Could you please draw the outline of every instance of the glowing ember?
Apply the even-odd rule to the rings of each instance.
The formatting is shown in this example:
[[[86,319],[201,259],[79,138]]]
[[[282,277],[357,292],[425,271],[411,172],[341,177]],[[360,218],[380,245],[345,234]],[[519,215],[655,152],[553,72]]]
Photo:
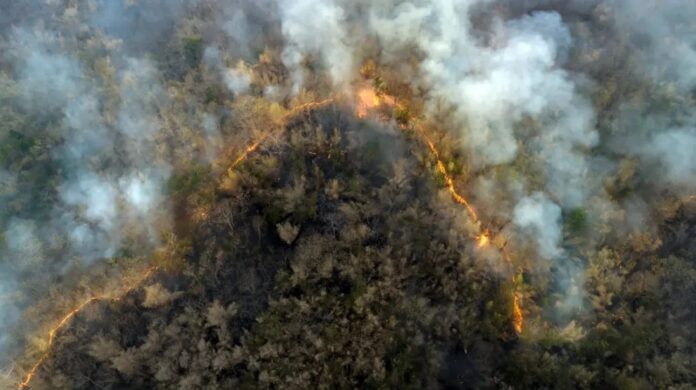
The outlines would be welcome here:
[[[286,120],[300,112],[304,111],[318,108],[329,105],[334,103],[336,99],[332,97],[320,101],[312,102],[305,103],[297,106],[292,109],[284,116],[284,120]]]
[[[428,145],[432,153],[436,160],[438,170],[443,176],[448,190],[455,201],[461,205],[465,206],[470,216],[475,223],[479,221],[478,215],[466,198],[459,194],[455,187],[454,180],[449,174],[443,162],[440,158],[440,153],[436,148],[434,143],[426,136],[421,129],[419,132]]]
[[[416,129],[429,148],[435,158],[438,169],[445,179],[446,185],[453,199],[458,203],[466,207],[470,217],[476,222],[480,221],[478,215],[467,199],[460,194],[456,189],[453,177],[448,172],[444,163],[440,157],[440,154],[434,143],[425,133],[421,127],[417,125]],[[403,105],[399,103],[395,97],[387,95],[378,95],[372,88],[362,88],[357,93],[358,102],[357,103],[356,115],[360,118],[365,118],[369,113],[369,111],[382,105],[394,108],[403,108]]]
[[[372,88],[364,88],[358,91],[357,96],[358,100],[356,110],[356,116],[359,118],[363,118],[368,117],[369,111],[373,109],[381,104],[380,99]]]
[[[422,128],[417,127],[418,132],[429,148],[436,161],[439,172],[443,175],[447,188],[455,202],[466,207],[470,217],[476,222],[479,222],[479,217],[475,210],[466,198],[461,195],[456,189],[453,177],[449,173],[440,157],[440,154],[434,143],[425,133]],[[364,88],[357,92],[358,99],[356,111],[356,116],[360,118],[366,118],[370,111],[382,105],[397,108],[402,107],[394,97],[386,95],[380,96],[370,88]],[[513,295],[513,327],[518,334],[522,332],[524,319],[518,294],[515,292]],[[312,102],[297,106],[288,113],[284,118],[285,120],[303,110],[315,108],[334,103],[335,99],[331,98],[316,102]],[[262,137],[246,148],[244,153],[232,164],[231,169],[235,168],[260,146],[271,133],[267,132]],[[489,232],[484,232],[476,238],[479,247],[487,247],[490,243]],[[512,267],[511,261],[505,253],[504,257],[509,266]]]
[[[429,148],[436,161],[439,172],[443,175],[447,188],[455,202],[465,207],[470,217],[475,222],[479,222],[479,216],[469,201],[456,190],[454,179],[448,172],[433,141],[427,136],[422,128],[417,127],[418,132]],[[401,108],[402,106],[395,97],[387,95],[379,95],[371,88],[362,88],[357,93],[358,103],[357,101],[356,116],[360,118],[366,118],[370,111],[383,105],[394,108]],[[284,116],[284,120],[304,110],[316,108],[336,102],[334,98],[328,98],[321,101],[302,104],[292,109],[289,113]],[[259,147],[271,133],[267,132],[262,135],[257,141],[247,147],[240,157],[231,165],[230,169],[234,169]],[[486,247],[490,242],[488,232],[480,234],[476,239],[479,247]]]
[[[267,138],[271,135],[272,131],[267,131],[258,139],[253,143],[246,147],[245,151],[230,165],[230,170],[234,170],[240,164],[247,159],[249,155],[256,151]],[[305,103],[297,106],[292,109],[286,114],[283,117],[283,121],[286,121],[293,116],[300,112],[325,106],[335,102],[335,98],[328,98],[320,101]]]
[[[23,382],[20,383],[19,389],[27,388],[38,370],[50,355],[57,332],[64,328],[70,321],[74,317],[90,304],[97,301],[119,301],[124,296],[136,288],[152,274],[156,270],[156,266],[148,270],[137,282],[125,288],[118,295],[104,294],[92,297],[83,302],[63,316],[49,331],[46,350],[28,372]],[[297,106],[292,109],[282,118],[286,120],[300,112],[306,110],[318,108],[327,105],[331,104],[336,100],[333,98],[329,98],[321,101],[305,103]],[[263,134],[260,138],[250,145],[246,147],[245,151],[233,162],[230,169],[234,169],[245,160],[272,134],[268,131]],[[208,213],[204,210],[198,210],[196,216],[200,218],[206,218]]]
[[[74,317],[84,310],[87,306],[94,302],[101,301],[109,301],[113,302],[120,301],[126,295],[137,288],[157,270],[157,267],[151,267],[139,278],[119,291],[114,295],[107,293],[91,297],[86,300],[71,310],[60,319],[50,330],[48,334],[47,345],[46,350],[28,372],[24,380],[19,385],[19,389],[27,388],[39,369],[50,355],[57,332],[66,327]]]
[[[265,139],[269,137],[270,132],[266,132],[268,133],[263,134],[259,139],[252,144],[248,146],[245,150],[233,163],[229,168],[233,170],[242,162],[262,144]]]
[[[517,334],[519,334],[522,332],[524,324],[524,318],[521,307],[519,294],[515,291],[513,294],[513,326]]]
[[[194,222],[199,223],[204,221],[208,219],[209,215],[209,211],[208,208],[204,207],[198,207],[193,213],[192,218]]]
[[[363,119],[367,117],[371,111],[381,106],[385,106],[393,108],[401,108],[401,106],[393,96],[377,94],[372,88],[362,88],[357,92],[356,117]]]
[[[427,145],[431,153],[435,159],[438,171],[443,175],[447,189],[455,202],[465,207],[471,219],[475,222],[480,222],[478,214],[469,201],[457,191],[454,180],[447,170],[440,153],[435,144],[428,136],[420,123],[414,123],[414,128],[421,138]],[[356,111],[356,116],[360,118],[366,118],[370,111],[382,105],[388,106],[394,108],[403,108],[403,104],[400,104],[395,97],[387,95],[378,95],[372,88],[363,88],[358,91],[357,96],[358,99]],[[521,307],[520,296],[516,290],[513,294],[513,327],[518,335],[522,332],[524,324],[524,315]],[[490,243],[489,232],[484,232],[479,235],[474,237],[479,248],[487,247]],[[509,255],[505,252],[504,248],[499,248],[505,261],[511,270],[513,265]],[[402,126],[403,130],[407,126]]]
[[[488,234],[489,233],[484,233],[480,235],[479,235],[477,239],[477,241],[478,247],[482,248],[488,246],[488,245],[490,241]]]

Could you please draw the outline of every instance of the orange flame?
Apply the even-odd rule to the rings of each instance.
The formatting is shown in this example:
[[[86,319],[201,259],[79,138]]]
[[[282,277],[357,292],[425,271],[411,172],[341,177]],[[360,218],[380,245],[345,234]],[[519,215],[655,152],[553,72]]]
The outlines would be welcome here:
[[[115,295],[111,295],[107,293],[91,297],[86,300],[71,310],[61,318],[56,324],[52,326],[48,334],[46,350],[44,352],[26,375],[24,380],[19,385],[19,389],[27,388],[39,369],[47,359],[52,351],[53,346],[57,333],[68,325],[72,319],[85,309],[89,305],[94,302],[101,301],[107,301],[116,302],[120,300],[129,293],[137,288],[157,270],[157,267],[151,267],[139,278],[134,282],[126,286]]]
[[[420,126],[416,126],[416,130],[428,146],[437,163],[438,170],[444,177],[449,192],[456,203],[463,205],[474,222],[480,222],[478,214],[469,201],[456,190],[454,180],[447,170],[433,141],[428,137]],[[357,105],[355,115],[359,118],[366,118],[372,110],[384,105],[394,108],[403,108],[395,97],[387,95],[379,95],[371,88],[361,88],[357,93]],[[521,299],[518,293],[513,292],[513,326],[518,335],[522,332],[524,324],[524,315],[521,308]],[[286,119],[305,109],[311,109],[334,103],[335,98],[329,98],[322,101],[303,104],[292,109],[283,119]],[[270,134],[270,132],[265,134],[258,140],[246,148],[245,152],[235,161],[231,167],[233,169],[253,153]],[[485,232],[476,237],[478,248],[487,247],[490,243],[489,232]],[[513,264],[508,256],[503,250],[503,256],[511,269]]]
[[[470,216],[476,222],[480,221],[478,215],[468,200],[457,191],[455,185],[453,177],[448,172],[433,141],[428,137],[420,126],[415,126],[418,133],[428,146],[432,154],[435,158],[438,170],[444,177],[448,190],[455,201],[461,205],[465,206]],[[395,97],[385,94],[379,95],[371,88],[364,87],[360,89],[357,93],[358,100],[356,114],[360,118],[364,118],[368,115],[369,111],[383,105],[394,108],[403,108],[403,104],[400,104]]]
[[[481,248],[488,246],[488,245],[490,241],[487,231],[478,236],[477,241],[478,247]]]
[[[514,274],[512,280],[514,289],[513,294],[513,309],[512,313],[513,317],[513,326],[517,334],[521,334],[524,326],[524,321],[525,321],[521,303],[521,294],[517,290],[517,286]],[[513,269],[513,264],[509,254],[504,248],[500,248],[503,258],[507,264],[510,269]]]
[[[231,170],[234,170],[240,164],[263,143],[264,140],[270,136],[270,131],[262,135],[259,139],[247,147],[243,153],[236,159],[230,167]]]
[[[519,293],[515,292],[513,294],[513,326],[517,334],[522,333],[524,324],[524,316],[521,308],[520,297]]]
[[[475,222],[480,222],[478,214],[470,202],[462,195],[457,191],[454,180],[447,170],[440,153],[435,144],[427,135],[420,123],[415,123],[414,128],[421,138],[427,145],[431,153],[435,159],[438,171],[443,175],[447,189],[455,202],[465,207],[471,219]],[[393,108],[404,108],[403,104],[399,103],[395,97],[383,94],[379,96],[372,88],[361,88],[357,94],[358,101],[356,111],[356,116],[363,118],[367,117],[370,111],[377,108],[381,105],[385,105]],[[521,306],[521,296],[516,290],[513,294],[513,317],[512,322],[514,330],[518,335],[522,332],[524,324],[524,315]],[[487,247],[490,243],[490,239],[489,232],[485,231],[474,237],[479,248]],[[499,248],[509,268],[512,269],[513,265],[511,260],[503,248]]]
[[[455,185],[453,177],[448,172],[443,162],[440,157],[440,153],[436,148],[434,143],[428,138],[422,130],[418,132],[426,142],[436,160],[438,171],[443,175],[447,187],[453,199],[459,204],[464,206],[467,210],[470,216],[474,222],[478,222],[479,220],[478,214],[468,200],[457,191]]]
[[[126,295],[137,288],[156,271],[158,267],[151,267],[144,275],[131,285],[121,290],[120,294],[116,295],[105,294],[91,297],[64,315],[49,331],[46,350],[29,371],[19,386],[19,389],[27,388],[40,368],[50,355],[57,332],[67,326],[71,320],[93,302],[102,301],[119,301]],[[438,169],[444,177],[449,191],[455,201],[465,207],[474,221],[479,221],[477,213],[466,199],[456,191],[453,178],[448,173],[433,142],[420,130],[419,134],[423,137],[437,162]],[[383,104],[391,106],[400,106],[394,97],[388,96],[379,97],[372,89],[366,88],[358,92],[358,106],[355,115],[361,118],[367,117],[369,111]],[[524,321],[524,317],[521,307],[519,295],[516,291],[513,295],[513,327],[518,334],[522,332]],[[233,163],[230,168],[234,169],[251,154],[270,136],[271,132],[266,132],[256,141],[247,147],[243,153]],[[335,101],[334,97],[317,102],[305,103],[294,108],[284,116],[285,120],[299,112],[331,104]],[[490,240],[487,233],[482,233],[477,240],[479,247],[487,246]]]
[[[293,108],[285,115],[283,119],[286,120],[300,112],[304,111],[318,108],[332,104],[337,100],[333,97],[330,97],[323,100],[319,101],[305,103],[297,106]]]
[[[236,169],[238,165],[247,159],[249,155],[256,151],[271,134],[273,131],[266,131],[254,142],[245,148],[244,152],[232,163],[229,169],[232,170]],[[329,105],[335,102],[335,98],[328,98],[320,101],[304,103],[295,107],[283,116],[283,121],[287,121],[288,119],[302,111],[314,109]]]
[[[356,117],[363,119],[367,117],[371,111],[383,105],[394,108],[400,108],[403,106],[392,96],[384,94],[379,94],[369,87],[365,87],[358,90],[357,94]]]
[[[358,91],[357,96],[358,100],[356,110],[356,116],[359,118],[366,118],[371,110],[380,105],[381,103],[380,99],[373,89],[369,88],[363,88]]]
[[[427,136],[421,127],[416,127],[418,133],[428,146],[436,161],[439,172],[444,176],[447,187],[454,201],[466,208],[469,215],[475,223],[479,221],[479,217],[476,211],[467,199],[456,190],[453,177],[448,172],[433,141]],[[366,118],[372,110],[384,105],[394,108],[403,108],[395,97],[387,95],[378,95],[372,88],[361,88],[357,94],[358,101],[355,114],[359,118]],[[513,326],[518,335],[523,331],[524,317],[518,292],[513,292]],[[322,101],[305,103],[294,108],[284,116],[284,120],[304,110],[316,108],[334,103],[336,98],[328,98]],[[255,142],[246,148],[245,152],[232,164],[231,169],[235,168],[260,146],[271,133],[267,132]],[[476,237],[478,248],[487,247],[490,243],[489,232],[485,232]],[[512,263],[508,255],[503,251],[503,256],[511,269]]]

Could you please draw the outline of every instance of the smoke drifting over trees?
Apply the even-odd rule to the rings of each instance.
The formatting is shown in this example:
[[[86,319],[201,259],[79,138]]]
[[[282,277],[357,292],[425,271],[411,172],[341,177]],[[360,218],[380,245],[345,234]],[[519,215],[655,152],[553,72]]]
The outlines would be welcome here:
[[[65,388],[395,387],[508,388],[685,388],[696,383],[693,297],[696,293],[696,117],[694,103],[696,80],[696,4],[686,0],[357,0],[87,0],[0,1],[0,311],[0,387]],[[62,324],[66,315],[87,301],[92,302]]]

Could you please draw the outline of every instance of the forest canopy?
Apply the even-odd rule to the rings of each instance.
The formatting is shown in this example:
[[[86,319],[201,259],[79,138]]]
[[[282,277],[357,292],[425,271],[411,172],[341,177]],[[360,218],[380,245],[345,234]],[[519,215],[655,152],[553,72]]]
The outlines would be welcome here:
[[[696,246],[696,26],[696,5],[687,0],[357,0],[29,0],[0,3],[0,388],[36,389],[429,388],[460,389],[689,389],[696,386]]]

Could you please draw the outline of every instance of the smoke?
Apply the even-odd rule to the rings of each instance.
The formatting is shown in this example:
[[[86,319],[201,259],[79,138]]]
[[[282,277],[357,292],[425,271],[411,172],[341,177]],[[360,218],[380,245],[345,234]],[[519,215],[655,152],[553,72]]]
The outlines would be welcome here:
[[[526,177],[506,195],[516,205],[511,212],[521,241],[530,238],[536,242],[540,256],[553,261],[560,274],[573,275],[580,281],[582,272],[576,265],[571,272],[560,247],[563,236],[562,210],[582,207],[589,197],[600,194],[588,152],[600,141],[595,126],[595,114],[588,96],[582,94],[583,79],[563,68],[575,44],[570,31],[559,13],[536,11],[508,21],[495,17],[486,30],[477,30],[472,19],[476,8],[487,4],[480,1],[438,1],[422,5],[405,2],[396,7],[375,7],[370,14],[371,25],[391,55],[395,56],[407,46],[416,44],[424,54],[421,64],[424,79],[419,82],[431,88],[429,101],[439,104],[443,101],[452,106],[457,113],[452,126],[459,129],[464,149],[476,169],[513,164],[521,157],[529,159],[543,182],[542,188],[552,199],[540,193],[514,200],[523,192],[519,188],[538,186],[539,178]],[[567,291],[564,306],[581,302],[581,284],[564,277],[559,283]],[[480,183],[494,182],[481,177]]]
[[[407,15],[399,14],[392,17],[400,23],[393,25],[384,21],[385,15],[371,17],[374,24],[387,41],[386,47],[403,42],[419,42],[427,57],[422,63],[428,84],[433,86],[433,96],[443,98],[457,109],[466,151],[472,156],[471,160],[480,168],[510,163],[516,159],[521,145],[533,152],[541,170],[547,175],[547,187],[564,206],[571,207],[581,204],[586,196],[582,190],[588,169],[582,149],[592,148],[599,141],[594,126],[594,114],[588,99],[577,93],[577,88],[570,74],[561,67],[573,40],[557,12],[536,12],[511,21],[495,23],[491,45],[485,45],[476,38],[469,21],[469,7],[458,9],[448,2],[434,2],[431,9],[402,8]],[[521,121],[533,117],[540,131],[532,135],[522,133]],[[419,26],[408,30],[399,29],[401,23]],[[409,37],[406,33],[413,30],[416,35]]]
[[[632,46],[631,54],[636,57],[634,63],[638,65],[643,77],[659,83],[668,83],[681,92],[689,92],[696,84],[696,29],[693,25],[693,18],[696,14],[696,4],[687,0],[673,0],[659,1],[651,0],[640,2],[624,0],[613,0],[607,3],[614,15],[617,27],[628,39]]]
[[[539,256],[549,263],[554,275],[554,283],[556,292],[553,307],[555,316],[566,321],[583,306],[585,277],[582,265],[570,258],[569,254],[562,248],[563,240],[562,234],[563,228],[561,207],[547,198],[543,193],[536,193],[519,200],[513,211],[513,222],[520,229],[522,236],[531,238],[535,242]]]
[[[0,350],[5,350],[8,346],[12,346],[16,341],[12,339],[11,331],[20,320],[21,304],[25,298],[18,288],[19,275],[25,274],[43,266],[44,254],[43,244],[37,235],[37,227],[33,221],[16,218],[12,218],[7,225],[5,230],[2,234],[2,263],[0,263],[0,301],[1,309],[4,314],[0,322]],[[0,363],[8,363],[5,361],[0,361]]]
[[[112,237],[109,233],[114,230],[115,221],[118,215],[116,208],[116,197],[117,191],[109,179],[97,176],[93,173],[83,173],[73,182],[68,182],[61,191],[61,197],[67,209],[61,220],[74,226],[70,235],[76,247],[82,250],[89,249],[88,253],[84,251],[82,257],[90,261],[100,257],[110,257],[115,251],[114,243],[110,242]],[[79,209],[81,215],[74,213],[74,209]],[[86,245],[93,245],[93,248],[85,247]]]
[[[254,55],[256,51],[263,48],[273,42],[277,37],[280,26],[275,0],[262,0],[251,2],[244,0],[227,1],[220,4],[222,18],[213,22],[213,26],[221,26],[226,36],[232,40],[231,44],[225,47],[226,53],[246,61],[257,61]]]
[[[79,6],[80,8],[89,7],[88,18],[85,22],[111,38],[119,40],[124,45],[123,49],[131,55],[151,50],[156,46],[165,43],[176,27],[174,22],[178,20],[188,6],[195,4],[198,1],[166,0],[96,0]]]
[[[73,47],[71,24],[62,29],[49,30],[42,24],[6,29],[8,72],[14,80],[3,85],[4,89],[17,92],[7,94],[5,115],[11,114],[26,119],[6,128],[0,134],[5,140],[14,139],[20,151],[2,150],[3,167],[0,171],[0,199],[3,203],[0,225],[0,267],[0,310],[3,314],[0,324],[0,351],[11,351],[24,343],[19,337],[10,337],[23,310],[35,303],[52,288],[60,288],[61,275],[117,255],[128,240],[137,242],[136,254],[147,255],[146,249],[157,245],[159,224],[167,220],[167,207],[162,192],[172,169],[160,153],[157,143],[163,132],[159,111],[168,104],[167,93],[162,86],[160,71],[152,60],[132,56],[125,52],[146,47],[151,36],[137,34],[135,39],[121,38],[138,43],[126,49],[92,41],[101,50],[100,54],[89,58]],[[119,20],[136,20],[131,13],[154,16],[162,11],[123,3],[124,8],[115,13],[102,13],[104,7],[111,9],[118,2],[98,3],[92,14],[95,25],[82,25],[83,34],[96,34],[89,29],[103,27],[115,34],[123,33]],[[171,22],[170,13],[159,13],[156,21]],[[165,22],[147,26],[149,31],[164,28]],[[13,356],[3,352],[2,365]],[[30,332],[34,324],[29,323],[23,328]],[[70,15],[83,17],[76,9]],[[28,189],[27,193],[20,192],[20,188]]]
[[[477,177],[479,205],[496,204],[487,214],[514,220],[513,239],[523,242],[532,238],[541,257],[554,262],[558,285],[567,291],[557,309],[568,313],[582,306],[584,276],[583,261],[570,260],[562,249],[568,235],[577,234],[566,230],[568,216],[588,216],[586,237],[601,243],[602,237],[591,227],[612,224],[612,233],[632,231],[622,226],[636,218],[645,223],[635,229],[649,229],[653,200],[641,200],[646,206],[638,218],[632,201],[614,199],[605,185],[617,175],[619,163],[626,158],[639,159],[641,179],[657,185],[639,196],[649,197],[661,188],[681,197],[694,190],[695,174],[692,93],[694,86],[693,66],[696,37],[692,22],[696,7],[688,1],[651,2],[611,1],[531,1],[517,2],[473,0],[391,1],[374,3],[335,1],[320,3],[306,1],[290,6],[279,3],[286,45],[283,59],[292,72],[296,91],[302,83],[303,60],[317,55],[338,87],[357,77],[355,69],[367,52],[376,53],[376,62],[388,64],[392,73],[402,71],[398,64],[418,60],[419,71],[392,77],[408,82],[425,99],[426,115],[441,112],[444,103],[456,114],[439,125],[452,130]],[[611,106],[597,106],[597,96],[613,92],[606,87],[608,73],[624,79],[633,78],[656,89],[667,103],[612,102]],[[513,179],[492,190],[492,185],[501,181],[497,174],[503,167],[516,173]],[[664,103],[681,108],[665,118]],[[379,49],[364,49],[376,40]]]
[[[40,111],[35,109],[41,107],[43,112],[61,108],[71,99],[77,98],[80,94],[80,82],[81,74],[78,63],[73,59],[61,54],[51,53],[48,48],[61,44],[58,37],[50,32],[39,30],[30,31],[21,29],[12,30],[11,40],[12,57],[16,58],[18,71],[17,84],[20,101],[24,108],[31,111]]]
[[[0,169],[0,199],[2,199],[16,187],[16,180],[17,182],[16,176],[11,173],[4,170]]]
[[[251,84],[251,77],[245,69],[240,67],[233,69],[227,69],[225,76],[225,81],[228,88],[236,95],[241,95],[246,93],[249,91]]]
[[[693,151],[696,151],[696,127],[688,128],[668,130],[653,136],[651,141],[642,153],[651,161],[657,161],[660,165],[668,181],[675,185],[679,185],[687,188],[691,191],[696,190],[696,156]]]
[[[535,239],[538,247],[539,254],[546,259],[555,259],[562,255],[564,251],[560,248],[561,238],[561,209],[558,205],[548,200],[542,193],[536,193],[529,197],[522,198],[515,207],[514,212],[514,223],[521,228]]]
[[[29,51],[27,58],[19,57],[20,76],[18,85],[25,107],[40,116],[48,106],[61,111],[62,123],[59,136],[66,141],[54,150],[51,158],[64,169],[65,180],[58,188],[59,202],[54,206],[55,236],[66,230],[76,254],[82,262],[90,263],[99,258],[108,258],[115,254],[121,239],[121,229],[130,222],[131,214],[120,212],[124,209],[134,210],[140,216],[147,214],[157,201],[157,188],[161,188],[168,174],[169,166],[159,164],[153,156],[153,136],[161,129],[156,110],[158,104],[165,104],[164,94],[157,76],[158,71],[149,61],[129,58],[124,61],[124,68],[119,71],[119,103],[114,122],[106,118],[100,108],[107,103],[104,96],[100,95],[98,80],[90,79],[77,60],[61,54],[49,54],[45,48],[52,41],[46,42],[26,31],[16,32],[17,51]],[[120,148],[124,149],[125,156],[116,155]]]
[[[338,86],[344,86],[350,81],[354,67],[353,60],[353,50],[349,45],[348,32],[345,28],[346,14],[343,8],[332,1],[314,0],[302,0],[290,2],[279,2],[280,14],[282,21],[282,31],[288,42],[282,53],[283,62],[291,70],[292,88],[296,94],[302,86],[305,78],[302,64],[307,55],[318,56],[332,80]]]
[[[482,217],[514,222],[503,231],[518,243],[532,242],[540,260],[554,265],[559,289],[564,291],[556,307],[566,314],[583,305],[584,259],[572,259],[569,236],[585,234],[595,247],[608,235],[648,228],[658,222],[654,195],[684,197],[696,191],[696,121],[692,95],[696,86],[696,6],[692,1],[562,0],[497,1],[491,0],[379,1],[316,0],[276,1],[99,0],[87,2],[0,2],[7,13],[0,16],[2,58],[0,62],[0,137],[12,147],[0,149],[0,312],[0,351],[21,312],[67,271],[117,256],[131,238],[137,237],[141,256],[158,243],[159,226],[169,220],[165,187],[176,166],[197,158],[211,162],[225,143],[223,119],[230,115],[230,108],[217,102],[216,91],[195,89],[214,78],[228,98],[262,91],[279,101],[306,88],[335,92],[348,92],[367,58],[407,86],[424,107],[424,118],[438,118],[437,126],[449,132],[467,163],[470,183],[479,183],[473,200]],[[637,164],[629,195],[610,193],[607,183],[617,181],[620,165],[628,160]],[[567,227],[572,214],[588,216],[586,233],[571,232]],[[257,62],[263,52],[264,81],[246,63]],[[203,75],[187,76],[201,61],[205,68]],[[624,85],[636,85],[643,95]],[[174,112],[185,119],[168,118]]]
[[[616,0],[609,3],[617,27],[626,39],[637,80],[650,86],[652,95],[639,103],[627,102],[621,104],[619,114],[613,124],[609,143],[615,152],[638,158],[643,162],[642,173],[653,181],[686,195],[696,191],[696,161],[692,153],[696,145],[696,119],[693,108],[693,93],[696,86],[696,29],[691,22],[696,15],[696,6],[692,1],[672,0],[664,2],[649,1],[639,4],[630,1]]]
[[[0,307],[2,307],[3,315],[0,319],[0,350],[6,350],[7,347],[13,343],[12,335],[8,330],[15,328],[21,316],[21,312],[15,304],[17,299],[16,295],[17,287],[15,279],[5,277],[10,273],[2,267],[0,269]]]

